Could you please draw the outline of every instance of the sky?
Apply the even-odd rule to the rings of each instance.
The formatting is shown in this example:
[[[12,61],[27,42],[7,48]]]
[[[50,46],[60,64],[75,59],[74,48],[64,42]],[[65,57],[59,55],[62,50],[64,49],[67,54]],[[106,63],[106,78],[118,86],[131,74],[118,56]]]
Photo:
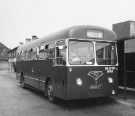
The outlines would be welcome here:
[[[131,20],[135,21],[135,0],[0,0],[0,42],[4,44],[9,48],[13,48],[19,45],[19,42],[24,42],[26,37],[27,38],[31,38],[32,35],[37,35],[39,38],[60,30],[75,25],[93,25],[100,26],[105,28],[112,29],[112,24],[113,24],[129,20]]]

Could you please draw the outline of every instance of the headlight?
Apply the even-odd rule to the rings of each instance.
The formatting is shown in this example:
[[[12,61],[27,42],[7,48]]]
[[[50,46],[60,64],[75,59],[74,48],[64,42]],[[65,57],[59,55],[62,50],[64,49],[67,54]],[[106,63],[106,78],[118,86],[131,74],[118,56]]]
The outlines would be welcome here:
[[[109,83],[113,83],[113,78],[109,77],[108,80]]]
[[[81,78],[77,78],[76,80],[76,84],[80,86],[83,84],[82,79]]]
[[[112,94],[114,95],[115,94],[115,90],[112,90]]]

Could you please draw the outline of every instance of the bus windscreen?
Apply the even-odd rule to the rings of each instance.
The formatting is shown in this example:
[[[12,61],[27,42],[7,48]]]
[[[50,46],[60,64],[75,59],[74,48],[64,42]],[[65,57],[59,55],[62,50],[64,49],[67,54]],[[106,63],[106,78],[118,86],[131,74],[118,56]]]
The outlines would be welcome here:
[[[100,65],[116,65],[117,63],[116,47],[116,46],[114,42],[96,42],[96,46],[95,44],[96,50],[96,56],[97,64]]]
[[[69,42],[69,64],[74,65],[86,65],[84,64],[88,65],[87,64],[91,65],[94,64],[95,60],[94,55],[94,47],[93,42],[87,41],[71,40]]]

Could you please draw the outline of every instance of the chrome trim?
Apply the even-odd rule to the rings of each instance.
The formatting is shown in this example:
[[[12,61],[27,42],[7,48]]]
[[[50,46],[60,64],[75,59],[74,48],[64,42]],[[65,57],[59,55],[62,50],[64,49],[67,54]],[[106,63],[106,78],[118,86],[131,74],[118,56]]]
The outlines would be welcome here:
[[[47,81],[39,80],[41,82],[45,83]]]
[[[67,61],[66,66],[70,66],[69,61],[69,53],[68,55],[69,49],[69,39],[71,38],[67,38],[66,40],[67,44],[67,50],[66,57],[67,55],[66,60],[67,60],[66,63]]]
[[[66,66],[69,66],[68,57],[68,53],[69,49],[68,42],[70,40],[66,39],[65,42],[67,47],[66,52]]]
[[[117,65],[67,65],[67,67],[70,67],[75,66],[73,67],[78,66],[83,66],[81,67],[85,66],[83,67],[92,66],[90,67],[94,66],[93,67],[99,66],[103,66],[106,67],[104,66],[108,67],[106,66],[112,67],[119,66]]]
[[[99,65],[97,64],[96,51],[96,43],[97,42],[93,41],[94,47],[94,53],[95,61],[94,65]]]
[[[69,39],[72,40],[73,39],[74,41],[74,39],[78,40],[82,40],[93,41],[97,41],[110,42],[117,42],[116,40],[110,41],[112,40],[106,40],[94,39],[90,38],[92,39],[88,38],[90,39],[84,38],[85,39],[79,38],[75,39],[77,38],[67,38],[69,41]]]
[[[118,66],[119,65],[118,58],[118,53],[117,44],[115,42],[116,51],[117,63],[116,65]]]
[[[24,76],[24,78],[25,78],[38,81],[45,83],[46,81],[38,79],[39,78],[34,78],[30,76]]]
[[[123,86],[118,86],[118,88],[124,90],[124,89],[135,92],[135,88],[131,88],[127,87],[126,88]]]
[[[88,76],[96,81],[101,77],[104,75],[103,71],[99,71],[93,70],[95,71],[90,71],[88,72]]]

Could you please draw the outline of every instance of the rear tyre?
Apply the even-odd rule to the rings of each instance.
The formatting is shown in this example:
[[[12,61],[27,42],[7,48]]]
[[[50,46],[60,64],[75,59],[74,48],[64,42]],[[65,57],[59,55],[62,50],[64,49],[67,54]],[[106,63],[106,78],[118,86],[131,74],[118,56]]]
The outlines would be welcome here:
[[[20,83],[20,86],[23,88],[27,87],[26,86],[24,80]]]
[[[26,86],[23,75],[21,73],[20,80],[20,87],[25,88]]]
[[[49,101],[53,103],[57,102],[56,101],[56,99],[54,95],[54,87],[52,81],[49,81],[47,85],[47,96]]]

